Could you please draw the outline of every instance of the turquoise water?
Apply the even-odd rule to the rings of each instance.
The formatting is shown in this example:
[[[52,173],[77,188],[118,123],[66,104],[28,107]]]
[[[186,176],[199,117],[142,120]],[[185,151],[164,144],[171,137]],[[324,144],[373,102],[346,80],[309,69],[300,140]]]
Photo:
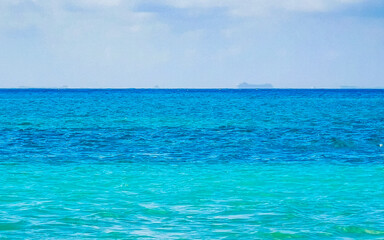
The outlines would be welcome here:
[[[384,239],[384,90],[0,90],[0,239],[79,239],[84,238],[131,239]]]

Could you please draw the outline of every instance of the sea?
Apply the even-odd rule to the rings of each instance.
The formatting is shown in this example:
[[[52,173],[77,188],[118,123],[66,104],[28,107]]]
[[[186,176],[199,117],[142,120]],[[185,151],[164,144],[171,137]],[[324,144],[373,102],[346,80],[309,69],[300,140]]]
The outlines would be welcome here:
[[[56,89],[1,89],[0,94],[0,239],[384,239],[384,90],[355,89],[351,90],[296,89]]]

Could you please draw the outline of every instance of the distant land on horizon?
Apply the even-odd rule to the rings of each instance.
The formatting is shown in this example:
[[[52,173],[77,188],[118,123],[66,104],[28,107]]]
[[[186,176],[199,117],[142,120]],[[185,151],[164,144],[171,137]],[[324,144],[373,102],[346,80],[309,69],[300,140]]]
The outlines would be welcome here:
[[[354,86],[344,85],[339,87],[342,89],[356,89],[360,87]]]
[[[240,89],[261,89],[259,88],[266,89],[270,89],[274,88],[272,84],[267,83],[263,84],[250,84],[246,82],[244,82],[238,85],[239,90]]]

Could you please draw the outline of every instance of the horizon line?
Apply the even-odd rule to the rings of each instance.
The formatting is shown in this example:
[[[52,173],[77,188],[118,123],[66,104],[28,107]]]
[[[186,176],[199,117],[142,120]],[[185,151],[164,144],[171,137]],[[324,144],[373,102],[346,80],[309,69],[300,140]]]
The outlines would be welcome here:
[[[77,87],[71,88],[73,87],[0,87],[0,90],[36,90],[40,89],[53,90],[366,90],[384,90],[384,87],[356,87],[346,88],[342,87],[338,88],[318,87],[308,88],[296,88],[292,87],[282,88],[277,87],[269,88],[232,88],[228,87],[218,88],[152,88],[141,88],[129,87],[125,88],[121,87],[116,88],[114,87],[102,87],[98,88],[88,87]]]

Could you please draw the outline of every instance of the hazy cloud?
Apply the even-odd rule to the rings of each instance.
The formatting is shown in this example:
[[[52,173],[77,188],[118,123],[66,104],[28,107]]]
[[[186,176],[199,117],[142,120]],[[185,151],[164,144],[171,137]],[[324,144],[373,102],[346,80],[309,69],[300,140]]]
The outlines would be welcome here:
[[[209,1],[203,0],[165,0],[159,2],[178,8],[225,8],[230,14],[246,16],[257,16],[265,14],[272,14],[275,12],[287,11],[310,12],[322,12],[335,10],[339,8],[347,7],[363,1],[364,0],[282,0],[243,0],[239,1],[233,0],[213,0]]]

